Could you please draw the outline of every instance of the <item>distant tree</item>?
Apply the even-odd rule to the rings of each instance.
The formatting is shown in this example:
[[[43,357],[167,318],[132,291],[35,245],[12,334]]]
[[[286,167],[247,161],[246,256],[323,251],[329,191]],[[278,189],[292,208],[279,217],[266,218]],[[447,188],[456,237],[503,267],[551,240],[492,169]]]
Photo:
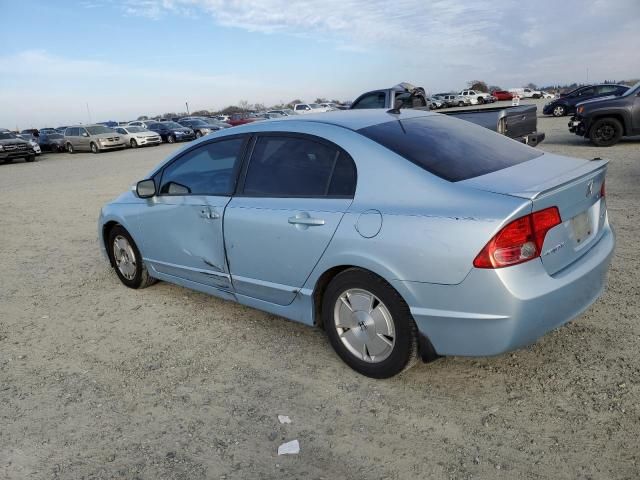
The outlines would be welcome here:
[[[332,98],[331,103],[337,104],[341,104],[342,102],[338,100],[334,99],[333,100]]]
[[[304,103],[304,101],[300,99],[295,99],[286,104],[287,109],[288,108],[293,108],[293,107],[295,104]]]
[[[240,113],[244,111],[246,111],[237,106],[233,105],[225,108],[220,111],[221,114],[228,115],[236,113]]]
[[[148,120],[148,116],[142,115],[137,118],[138,121],[143,121]]]
[[[257,111],[265,111],[266,109],[265,105],[262,103],[255,103],[253,107],[254,110]]]
[[[323,97],[317,97],[314,103],[329,103],[328,99],[327,99]]]
[[[499,86],[495,85],[491,85],[487,87],[489,92],[498,91],[502,91],[503,89]]]
[[[209,116],[210,114],[211,113],[207,110],[199,110],[191,113],[194,116]]]
[[[467,82],[469,89],[476,90],[478,90],[484,92],[488,91],[488,87],[486,83],[486,82],[479,80],[473,80],[468,82]]]
[[[536,84],[531,82],[527,84],[526,83],[525,87],[533,90],[537,90],[538,88]]]
[[[162,118],[168,119],[173,118],[177,116],[175,112],[170,112],[162,115]]]
[[[250,105],[248,101],[246,100],[240,100],[237,105],[240,110],[245,111],[249,110]]]

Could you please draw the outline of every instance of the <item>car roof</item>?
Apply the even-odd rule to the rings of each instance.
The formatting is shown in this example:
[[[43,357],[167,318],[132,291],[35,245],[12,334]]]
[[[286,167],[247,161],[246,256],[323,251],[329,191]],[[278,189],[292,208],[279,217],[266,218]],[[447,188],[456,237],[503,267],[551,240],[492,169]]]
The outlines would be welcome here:
[[[436,115],[438,114],[425,110],[410,109],[400,110],[400,114],[387,113],[389,109],[356,109],[352,110],[341,110],[322,113],[292,116],[269,120],[268,122],[257,122],[247,125],[245,129],[254,129],[260,125],[267,123],[271,125],[277,122],[281,122],[284,125],[291,122],[313,122],[333,125],[353,130],[357,130],[389,121]]]

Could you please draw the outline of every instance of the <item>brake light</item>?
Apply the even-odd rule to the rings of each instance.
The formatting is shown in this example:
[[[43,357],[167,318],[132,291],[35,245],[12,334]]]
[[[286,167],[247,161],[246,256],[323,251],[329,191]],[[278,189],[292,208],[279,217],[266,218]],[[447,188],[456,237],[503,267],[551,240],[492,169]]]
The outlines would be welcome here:
[[[606,193],[605,183],[605,179],[603,179],[603,181],[601,185],[600,193],[600,197],[602,198],[605,197]]]
[[[546,234],[552,228],[562,223],[558,208],[551,207],[514,220],[500,230],[487,244],[477,256],[473,263],[474,267],[493,269],[524,263],[540,256]]]

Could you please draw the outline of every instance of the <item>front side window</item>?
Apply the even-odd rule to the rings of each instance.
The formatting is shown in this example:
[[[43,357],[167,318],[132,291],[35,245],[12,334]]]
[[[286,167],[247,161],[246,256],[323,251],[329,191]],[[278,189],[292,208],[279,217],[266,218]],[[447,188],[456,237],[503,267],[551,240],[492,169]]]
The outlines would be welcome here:
[[[364,109],[385,108],[385,103],[386,97],[384,92],[374,92],[365,95],[358,100],[351,108],[354,109]]]
[[[355,190],[356,173],[353,160],[336,146],[302,137],[274,136],[265,136],[259,138],[256,142],[246,175],[243,194],[248,195],[276,197],[305,197],[352,196]]]
[[[244,142],[244,138],[235,138],[212,143],[208,143],[188,152],[166,167],[161,177],[160,195],[231,195],[235,187],[237,167]]]

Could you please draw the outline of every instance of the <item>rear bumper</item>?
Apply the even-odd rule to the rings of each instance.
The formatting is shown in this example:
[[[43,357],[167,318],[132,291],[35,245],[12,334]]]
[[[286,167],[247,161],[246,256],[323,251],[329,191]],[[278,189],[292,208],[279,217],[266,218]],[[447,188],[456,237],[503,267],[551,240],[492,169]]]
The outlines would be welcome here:
[[[600,240],[581,258],[565,269],[552,276],[548,275],[539,259],[512,267],[494,270],[473,269],[464,281],[457,285],[443,285],[398,281],[392,282],[406,299],[421,334],[429,339],[436,353],[442,355],[481,356],[496,355],[534,343],[541,336],[573,319],[589,307],[601,294],[605,287],[607,274],[615,244],[614,233],[608,225]]]

